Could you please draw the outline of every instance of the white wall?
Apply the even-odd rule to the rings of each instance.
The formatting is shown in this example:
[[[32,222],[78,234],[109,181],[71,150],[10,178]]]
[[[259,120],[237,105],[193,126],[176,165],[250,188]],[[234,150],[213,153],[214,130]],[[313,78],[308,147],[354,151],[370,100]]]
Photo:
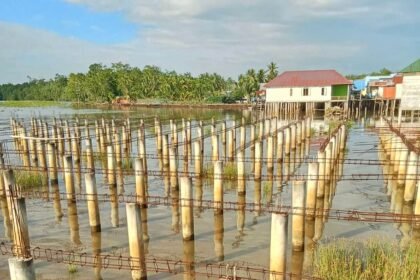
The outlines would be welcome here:
[[[402,84],[396,84],[396,97],[394,98],[398,99],[401,99],[402,93]]]
[[[331,101],[331,86],[324,86],[326,87],[308,87],[308,96],[303,96],[303,89],[305,88],[299,87],[293,87],[293,93],[290,97],[290,87],[274,88],[266,88],[266,102],[314,102]],[[324,88],[324,95],[321,94],[323,88]]]
[[[401,105],[400,105],[403,110],[418,110],[420,107],[420,75],[418,76],[405,76],[404,74],[402,86]]]

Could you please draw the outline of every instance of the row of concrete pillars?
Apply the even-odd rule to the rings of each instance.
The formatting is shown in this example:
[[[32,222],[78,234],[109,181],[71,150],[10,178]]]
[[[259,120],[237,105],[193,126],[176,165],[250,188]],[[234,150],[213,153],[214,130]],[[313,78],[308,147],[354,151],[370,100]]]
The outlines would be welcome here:
[[[328,213],[335,191],[337,180],[342,176],[342,161],[343,161],[346,139],[346,128],[342,124],[330,138],[325,147],[321,149],[318,153],[317,159],[308,164],[307,181],[295,180],[292,185],[292,203],[293,211],[291,220],[292,224],[291,235],[292,233],[292,250],[298,252],[305,252],[304,260],[308,265],[313,258],[314,247],[317,241],[321,238],[324,224],[328,218]],[[279,213],[273,213],[271,223],[270,264],[270,270],[278,273],[271,276],[271,279],[284,279],[286,275],[287,254],[288,226],[289,219],[287,214]],[[302,269],[294,266],[292,260],[292,266],[290,270],[292,272],[291,279],[300,279],[302,276]],[[284,275],[280,278],[279,275]]]

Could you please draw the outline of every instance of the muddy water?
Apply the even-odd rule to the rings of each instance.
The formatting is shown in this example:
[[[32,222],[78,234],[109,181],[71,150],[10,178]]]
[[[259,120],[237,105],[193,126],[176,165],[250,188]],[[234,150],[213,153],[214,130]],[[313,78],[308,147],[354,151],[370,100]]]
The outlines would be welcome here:
[[[270,215],[251,212],[224,211],[223,215],[215,216],[213,210],[204,210],[194,209],[194,217],[195,241],[185,243],[182,239],[180,221],[174,223],[171,207],[158,206],[147,208],[149,241],[146,245],[148,257],[168,258],[174,260],[193,260],[197,262],[214,261],[268,268],[269,264]],[[30,236],[32,246],[56,249],[72,250],[89,254],[100,252],[104,254],[128,256],[128,241],[124,203],[119,203],[119,228],[112,227],[110,202],[100,202],[102,233],[91,235],[87,212],[87,202],[79,201],[71,207],[65,200],[60,201],[63,213],[62,219],[57,217],[52,200],[31,199],[26,201]],[[253,117],[249,112],[210,110],[131,109],[127,110],[54,108],[46,109],[15,109],[8,108],[0,110],[0,128],[3,140],[8,139],[9,116],[13,115],[28,120],[32,116],[72,118],[77,117],[93,120],[101,117],[122,119],[128,117],[133,119],[146,118],[146,125],[152,125],[154,115],[164,120],[172,119],[190,118],[193,126],[197,119],[209,121],[212,117],[216,120],[226,119],[228,128],[233,125],[232,120],[244,117],[248,120]],[[383,179],[376,181],[339,181],[331,208],[388,212],[390,206],[383,185]],[[77,266],[77,272],[71,274],[67,265],[36,261],[35,266],[38,279],[128,279],[132,276],[128,270],[98,269]],[[326,242],[335,237],[346,237],[365,238],[378,235],[400,238],[402,234],[394,224],[376,224],[330,220],[326,224],[321,242]],[[350,131],[345,158],[378,159],[376,147],[378,138],[375,132],[366,131],[362,126],[356,126]],[[247,180],[245,202],[255,202],[255,193],[260,193],[262,203],[279,198],[281,202],[287,205],[291,204],[291,185],[279,186],[274,182],[272,192],[269,183],[256,184]],[[379,166],[344,165],[344,174],[363,173],[382,173]],[[149,177],[149,195],[165,196],[165,187],[162,177]],[[304,263],[304,253],[293,253],[289,258],[287,271],[302,270]],[[236,182],[225,183],[225,201],[238,201],[236,190]],[[130,194],[135,192],[134,180],[133,176],[125,176],[123,187],[119,186],[119,193]],[[7,257],[0,255],[0,279],[8,279]],[[202,198],[211,200],[213,196],[212,182],[204,181]],[[150,279],[183,279],[184,275],[172,275],[164,273],[151,274]],[[108,187],[103,177],[97,174],[98,193],[108,193]],[[303,154],[315,155],[318,148],[314,140],[308,144],[309,150],[302,149]],[[156,150],[155,138],[148,138],[146,143],[148,154]],[[159,161],[148,159],[149,170],[159,170]],[[7,241],[7,230],[1,221],[0,226],[1,241]],[[296,174],[306,174],[307,167],[304,163],[296,169]],[[77,208],[77,219],[69,219],[68,212]],[[205,139],[206,155],[210,155],[210,139]],[[325,129],[329,124],[319,120],[314,125]],[[62,175],[59,177],[59,190],[65,192]],[[246,173],[252,173],[251,164],[246,163]],[[84,192],[84,179],[78,190]],[[248,148],[244,156],[249,157],[250,153]],[[162,130],[167,131],[168,127],[164,125]],[[9,161],[18,160],[10,156]],[[152,129],[148,129],[148,134],[152,134]],[[137,146],[133,144],[134,154]],[[236,141],[239,145],[239,134]],[[96,162],[97,168],[101,164]]]

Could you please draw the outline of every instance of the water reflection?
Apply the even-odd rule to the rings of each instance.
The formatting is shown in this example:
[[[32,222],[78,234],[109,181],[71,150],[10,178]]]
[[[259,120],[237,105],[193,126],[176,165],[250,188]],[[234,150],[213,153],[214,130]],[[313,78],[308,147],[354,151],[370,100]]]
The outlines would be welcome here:
[[[102,245],[101,247],[102,241],[101,232],[91,232],[92,246],[92,252],[95,257],[95,264],[94,271],[95,279],[97,280],[101,280],[102,278],[101,274],[102,268],[102,256],[101,258]]]
[[[194,265],[195,255],[195,244],[194,240],[187,240],[189,241],[184,240],[183,243],[183,252],[184,272],[184,280],[191,280],[195,279],[195,269]]]
[[[224,242],[223,244],[224,236],[224,221],[223,212],[219,213],[214,212],[214,243],[215,253],[217,261],[224,261]]]

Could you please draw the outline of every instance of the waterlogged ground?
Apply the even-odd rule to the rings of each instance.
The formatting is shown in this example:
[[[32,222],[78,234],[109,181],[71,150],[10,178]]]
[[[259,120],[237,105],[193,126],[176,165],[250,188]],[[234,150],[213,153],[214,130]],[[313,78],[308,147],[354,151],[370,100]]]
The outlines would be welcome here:
[[[149,257],[167,258],[175,260],[192,259],[198,262],[213,261],[269,268],[270,225],[271,219],[270,215],[251,212],[224,211],[223,216],[215,216],[213,210],[202,210],[194,208],[194,217],[195,240],[185,244],[182,239],[181,228],[172,227],[172,208],[164,206],[155,206],[147,209],[149,242],[146,246]],[[119,204],[119,227],[115,228],[111,225],[111,208],[109,202],[100,202],[102,233],[92,235],[89,226],[86,201],[77,201],[78,229],[68,220],[66,200],[60,201],[63,213],[63,218],[57,218],[53,200],[26,199],[31,246],[69,250],[91,254],[99,250],[104,254],[128,256],[128,239],[124,204]],[[166,109],[100,109],[90,108],[80,109],[55,107],[43,108],[0,108],[0,128],[2,141],[9,140],[9,120],[11,116],[28,120],[32,117],[42,117],[51,121],[53,117],[71,119],[92,119],[104,117],[122,119],[130,116],[134,121],[144,117],[147,124],[151,124],[154,116],[159,116],[162,120],[190,118],[194,126],[194,120],[226,119],[229,127],[234,119],[239,120],[244,116],[248,121],[252,116],[250,111],[242,111]],[[375,181],[338,181],[331,208],[336,209],[352,209],[382,212],[389,212],[390,206],[382,178]],[[400,225],[373,223],[339,221],[331,219],[326,222],[320,242],[325,243],[340,237],[362,239],[379,236],[400,241],[409,238]],[[368,173],[377,174],[382,172],[381,167],[376,165],[354,165],[346,164],[346,159],[378,159],[378,137],[375,131],[364,128],[363,124],[355,124],[349,133],[342,174]],[[96,278],[111,279],[127,279],[131,277],[129,270],[104,269],[100,270],[88,267],[70,267],[65,264],[56,264],[43,261],[35,261],[37,279],[92,279]],[[305,273],[310,273],[310,253],[290,253],[287,271],[297,271],[303,269]],[[284,205],[290,205],[291,185],[280,187],[274,182],[272,200],[278,198]],[[165,186],[161,177],[149,177],[149,195],[164,196]],[[127,175],[124,179],[124,186],[119,186],[119,192],[126,194],[135,193],[134,178]],[[237,201],[236,182],[225,184],[225,201]],[[0,256],[0,279],[9,279],[7,256]],[[314,137],[308,145],[308,156],[315,156],[319,147],[320,138]],[[212,181],[205,181],[203,188],[203,199],[213,199]],[[254,182],[247,182],[246,202],[255,202]],[[151,274],[150,279],[183,279],[183,275],[174,275],[163,273]],[[108,193],[108,187],[101,176],[97,175],[98,193]],[[7,233],[9,229],[5,228],[2,215],[0,226],[1,241],[10,242]],[[261,195],[263,203],[269,198],[268,183],[261,182]],[[149,170],[159,170],[158,160],[149,159],[148,164]],[[154,138],[147,138],[147,152],[153,151],[156,146]],[[313,122],[314,127],[326,129],[329,125],[321,120]],[[296,169],[296,174],[306,174],[307,168],[305,163]],[[59,187],[61,192],[65,192],[62,175],[59,177]],[[205,144],[206,154],[210,153],[210,141],[207,137]],[[247,174],[252,172],[250,162],[246,166]],[[81,180],[80,192],[84,192],[84,180]],[[244,156],[249,157],[249,148]]]

